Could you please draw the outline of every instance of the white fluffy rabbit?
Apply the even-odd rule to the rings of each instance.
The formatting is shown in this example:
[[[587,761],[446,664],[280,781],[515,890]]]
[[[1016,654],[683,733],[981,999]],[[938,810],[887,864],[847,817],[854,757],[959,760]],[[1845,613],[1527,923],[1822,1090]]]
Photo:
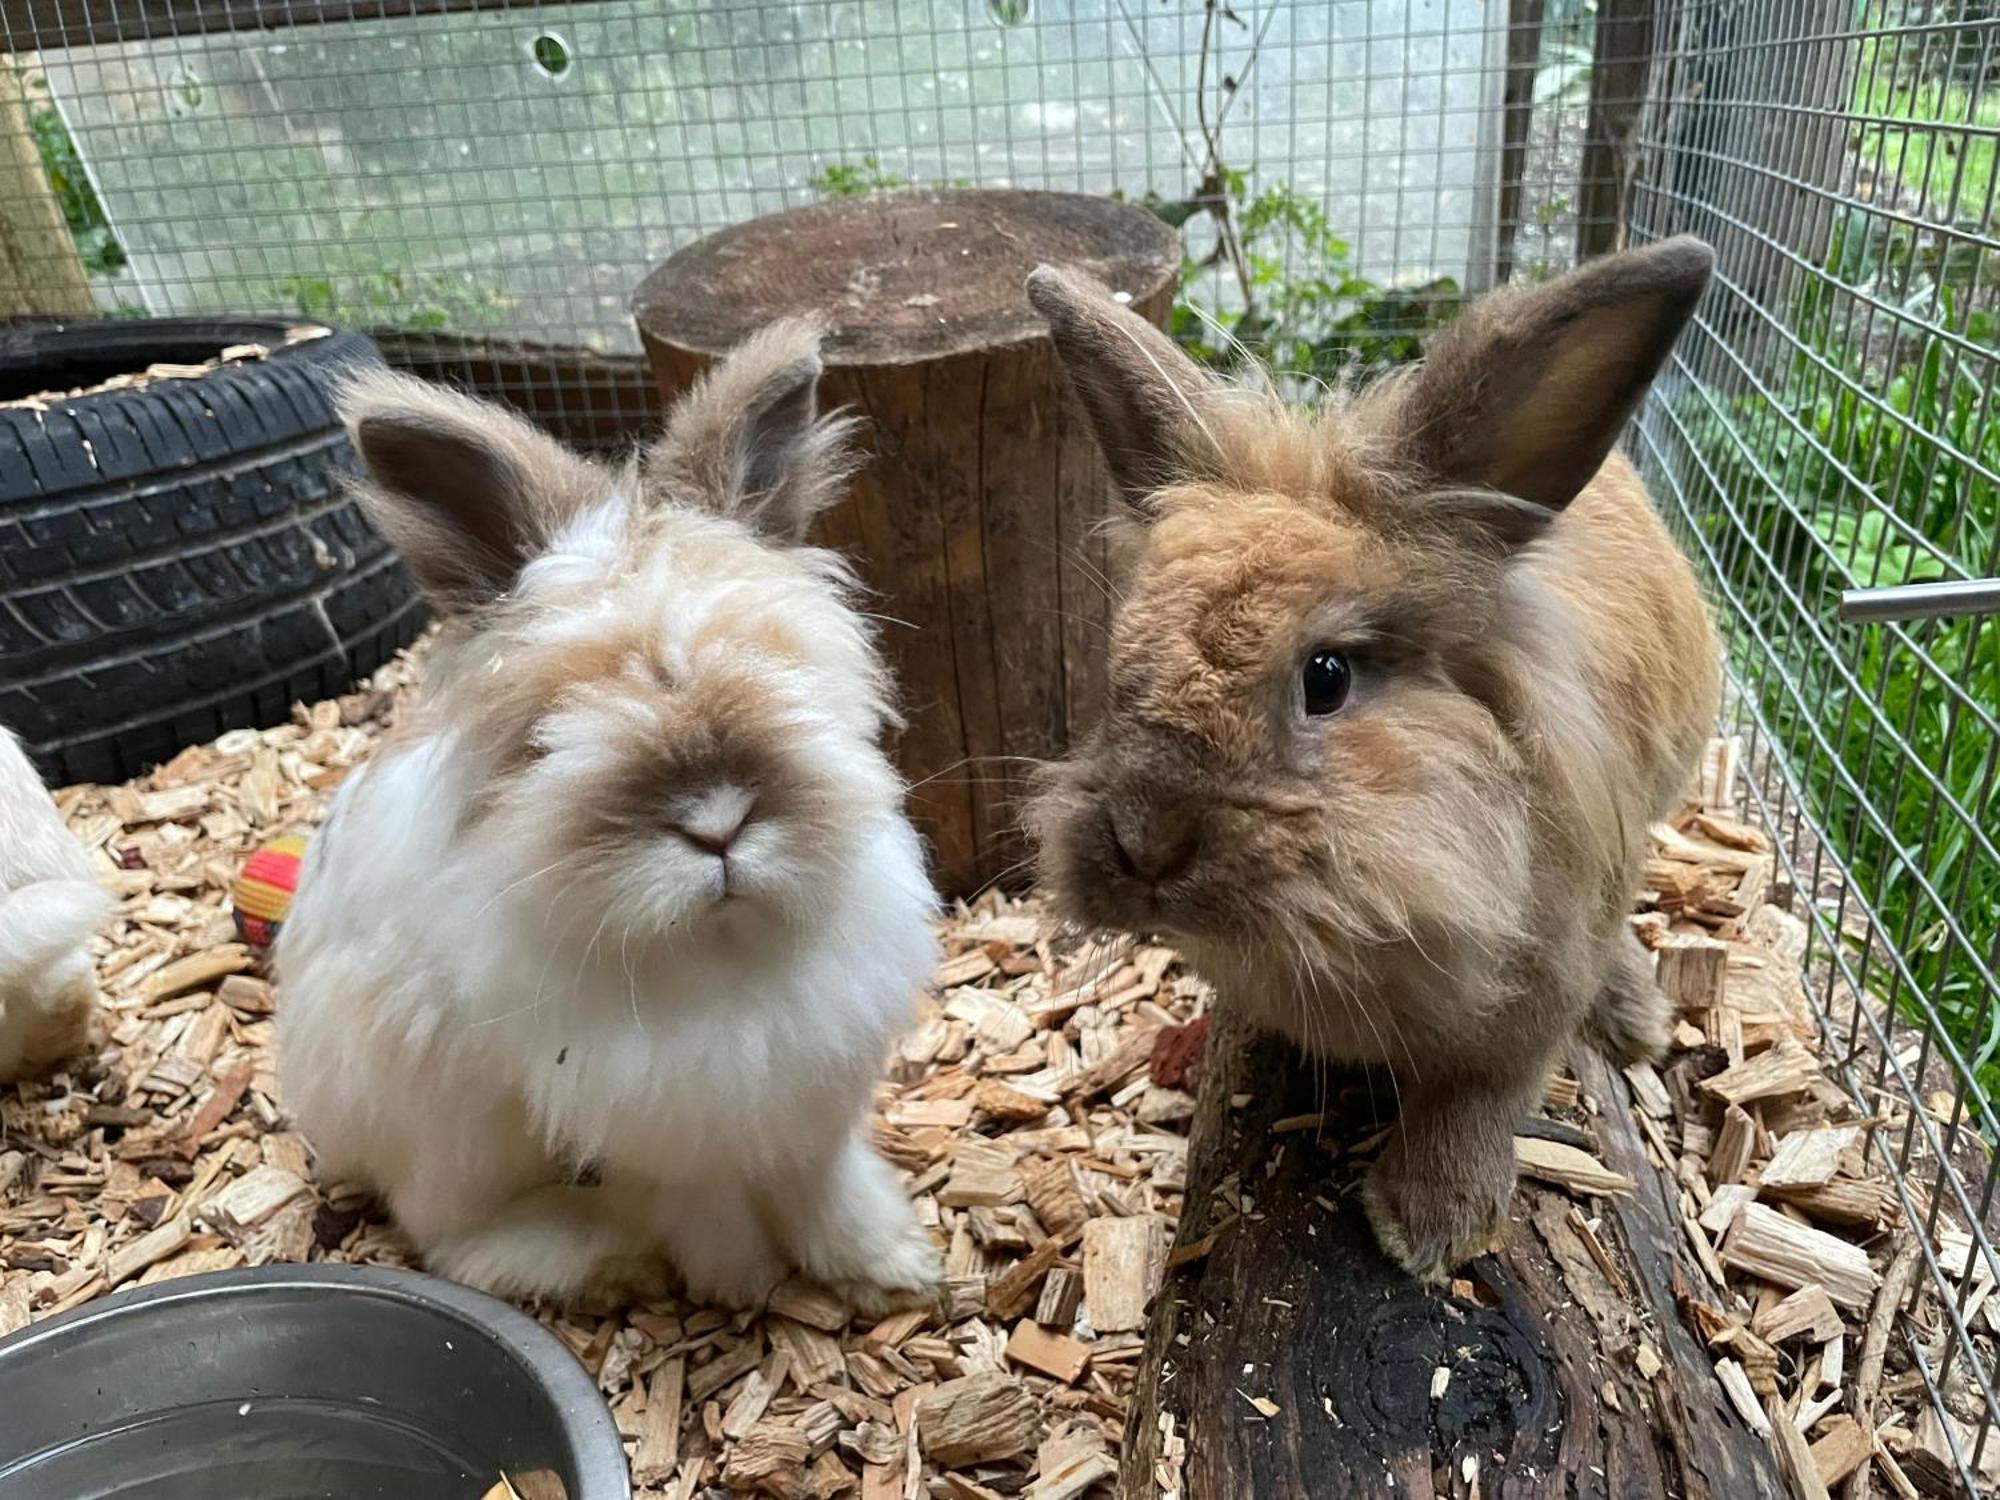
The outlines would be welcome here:
[[[848,420],[816,415],[817,334],[793,322],[750,339],[675,408],[658,446],[622,471],[581,459],[501,409],[387,373],[355,378],[343,408],[368,474],[364,503],[450,618],[415,714],[341,790],[309,853],[278,947],[284,1095],[329,1173],[374,1185],[437,1272],[504,1294],[564,1298],[641,1288],[669,1261],[697,1299],[750,1306],[793,1268],[879,1310],[933,1287],[941,1267],[892,1170],[861,1138],[873,1082],[934,963],[933,894],[880,737],[893,720],[889,684],[841,560],[800,540],[851,472]]]
[[[0,1083],[16,1081],[80,1049],[86,1041],[97,992],[89,936],[111,907],[110,897],[97,881],[91,857],[65,825],[45,786],[10,731],[0,726]]]

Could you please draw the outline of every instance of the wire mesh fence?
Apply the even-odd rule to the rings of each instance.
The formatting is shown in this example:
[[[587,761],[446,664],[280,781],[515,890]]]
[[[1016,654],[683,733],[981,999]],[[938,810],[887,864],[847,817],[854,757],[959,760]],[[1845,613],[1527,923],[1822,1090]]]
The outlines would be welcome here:
[[[1811,931],[1806,957],[1820,1019],[1855,1097],[1875,1110],[1903,1103],[1901,1127],[1872,1136],[1911,1224],[1969,1231],[1971,1258],[1996,1272],[1992,1237],[1996,956],[2000,951],[2000,876],[1993,802],[2000,708],[2000,623],[1976,613],[1855,626],[1838,622],[1833,604],[1841,589],[1993,577],[2000,568],[2000,432],[1989,406],[1995,368],[1994,203],[2000,26],[1990,6],[1805,0],[1751,7],[1690,0],[1658,7],[1630,218],[1636,237],[1694,231],[1719,247],[1718,281],[1638,428],[1637,447],[1685,542],[1713,581],[1737,690],[1729,714],[1751,747],[1750,797],[1773,829]],[[1917,1379],[1972,1427],[1954,1453],[1968,1486],[1993,1448],[1994,1345],[1964,1317],[1975,1276],[1925,1246],[1923,1271],[1950,1294],[1939,1327],[1904,1319],[1897,1329]]]
[[[1350,0],[1229,6],[1197,0],[812,0],[671,7],[634,0],[476,7],[461,0],[7,0],[0,128],[36,150],[0,161],[0,202],[52,194],[70,233],[59,257],[21,262],[8,313],[274,312],[374,328],[395,360],[514,401],[574,438],[621,444],[654,414],[626,303],[645,271],[701,235],[758,213],[824,197],[947,182],[1061,188],[1142,198],[1184,229],[1189,257],[1175,333],[1217,364],[1250,353],[1323,380],[1409,357],[1466,295],[1620,245],[1693,231],[1718,247],[1717,283],[1636,427],[1630,446],[1714,593],[1728,646],[1751,805],[1777,835],[1820,1025],[1857,1103],[1894,1124],[1870,1133],[1946,1312],[1898,1322],[1899,1370],[1957,1418],[1952,1458],[1968,1486],[1995,1449],[1995,1331],[1973,1289],[1999,1279],[1991,1087],[2000,1071],[2000,855],[1993,799],[2000,749],[2000,622],[1974,613],[1843,625],[1833,607],[1841,589],[1993,577],[2000,569],[2000,430],[1990,410],[2000,315],[1993,208],[2000,177],[2000,8],[1986,0]],[[1940,1226],[1968,1237],[1963,1264],[1932,1249]]]
[[[626,301],[643,274],[674,250],[727,223],[804,201],[909,184],[1013,184],[1145,197],[1183,224],[1211,301],[1254,314],[1287,360],[1396,335],[1437,322],[1461,294],[1507,271],[1565,264],[1573,244],[1590,49],[1583,0],[1532,5],[1534,56],[1511,56],[1509,29],[1482,0],[1365,0],[1249,8],[1095,0],[1035,13],[1028,0],[875,0],[666,8],[633,0],[464,10],[421,1],[407,7],[283,5],[125,7],[108,0],[41,0],[7,7],[4,34],[103,310],[149,315],[258,309],[374,327],[559,417],[569,414],[549,369],[592,369],[627,419],[644,418],[646,383],[607,376],[601,361],[637,352]],[[492,345],[521,342],[575,353],[552,364],[482,359]]]

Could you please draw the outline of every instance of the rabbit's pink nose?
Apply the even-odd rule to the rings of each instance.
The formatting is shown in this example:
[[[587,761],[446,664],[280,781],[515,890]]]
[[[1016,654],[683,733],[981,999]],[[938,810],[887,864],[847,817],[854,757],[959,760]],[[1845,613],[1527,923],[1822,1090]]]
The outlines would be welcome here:
[[[1193,862],[1200,846],[1199,831],[1192,820],[1161,814],[1148,817],[1112,815],[1111,829],[1118,862],[1125,874],[1156,887],[1186,871]]]
[[[674,831],[687,842],[702,851],[720,857],[727,856],[750,819],[753,798],[743,788],[724,786],[710,791],[695,799],[680,815],[673,824]]]

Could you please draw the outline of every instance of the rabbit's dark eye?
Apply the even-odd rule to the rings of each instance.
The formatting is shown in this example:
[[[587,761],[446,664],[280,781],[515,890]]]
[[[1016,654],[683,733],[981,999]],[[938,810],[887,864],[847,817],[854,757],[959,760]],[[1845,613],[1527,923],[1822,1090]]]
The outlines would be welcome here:
[[[1302,679],[1305,708],[1308,715],[1319,716],[1334,713],[1343,706],[1349,694],[1352,676],[1348,660],[1342,652],[1329,648],[1319,648],[1306,657],[1302,670]]]

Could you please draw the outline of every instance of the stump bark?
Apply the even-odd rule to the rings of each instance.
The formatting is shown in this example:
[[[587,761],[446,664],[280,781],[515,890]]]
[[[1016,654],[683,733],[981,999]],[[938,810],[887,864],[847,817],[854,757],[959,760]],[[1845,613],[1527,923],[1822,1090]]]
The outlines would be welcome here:
[[[1254,1036],[1220,1017],[1209,1042],[1176,1259],[1152,1310],[1128,1434],[1120,1500],[1154,1500],[1175,1485],[1184,1500],[1321,1500],[1325,1497],[1568,1497],[1585,1500],[1777,1500],[1786,1493],[1766,1448],[1729,1406],[1676,1305],[1679,1294],[1723,1301],[1687,1255],[1671,1188],[1650,1162],[1633,1122],[1624,1080],[1592,1052],[1573,1059],[1584,1096],[1600,1107],[1587,1126],[1544,1122],[1533,1128],[1593,1149],[1606,1165],[1635,1179],[1635,1193],[1581,1205],[1563,1192],[1523,1181],[1504,1250],[1472,1262],[1455,1294],[1421,1287],[1380,1256],[1353,1192],[1366,1155],[1353,1149],[1394,1115],[1386,1079],[1316,1072],[1284,1041]],[[1643,1340],[1662,1366],[1649,1380],[1636,1357]],[[1588,1250],[1594,1232],[1616,1280]]]
[[[809,314],[827,324],[825,398],[867,417],[874,453],[845,502],[822,519],[813,539],[849,553],[871,591],[909,722],[894,748],[943,890],[964,895],[1017,869],[1023,853],[1018,824],[1025,761],[1058,755],[1096,712],[1110,609],[1101,536],[1110,485],[1090,435],[1069,406],[1045,327],[1024,299],[1025,276],[1042,261],[1084,268],[1157,323],[1170,309],[1181,260],[1177,233],[1144,209],[1110,200],[1052,192],[906,191],[826,202],[737,225],[678,252],[640,284],[633,308],[658,386],[669,402],[739,339],[778,316]]]

